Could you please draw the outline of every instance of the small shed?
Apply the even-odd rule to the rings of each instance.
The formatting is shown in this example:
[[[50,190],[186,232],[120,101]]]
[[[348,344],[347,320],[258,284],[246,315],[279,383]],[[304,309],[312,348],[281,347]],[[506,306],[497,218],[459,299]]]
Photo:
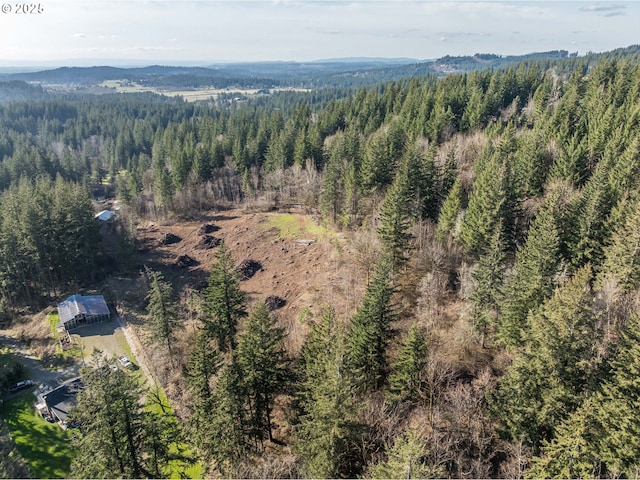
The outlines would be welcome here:
[[[115,212],[114,212],[110,210],[103,210],[95,215],[95,218],[103,222],[110,222],[114,220],[116,216]]]
[[[67,298],[66,300],[58,304],[58,312],[60,320],[58,327],[63,327],[68,331],[81,326],[110,319],[110,311],[103,296],[102,295],[90,296],[84,296],[76,294]]]

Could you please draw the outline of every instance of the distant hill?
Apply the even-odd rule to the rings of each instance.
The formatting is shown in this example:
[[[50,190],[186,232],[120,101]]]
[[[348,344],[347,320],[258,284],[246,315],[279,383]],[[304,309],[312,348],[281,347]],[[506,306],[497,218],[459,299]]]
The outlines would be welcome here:
[[[434,60],[419,61],[407,58],[359,58],[325,59],[308,62],[277,61],[228,63],[214,64],[204,67],[168,66],[158,65],[130,68],[105,66],[83,67],[63,67],[47,70],[16,73],[0,75],[0,80],[20,80],[33,83],[52,84],[73,84],[96,85],[108,80],[127,80],[149,87],[191,89],[210,87],[219,88],[236,87],[266,89],[280,87],[303,87],[307,88],[364,86],[404,78],[431,74],[444,75],[483,69],[500,69],[522,62],[539,62],[550,65],[555,62],[584,60],[588,62],[597,60],[601,54],[589,54],[578,59],[576,53],[571,54],[564,49],[516,56],[504,56],[493,54],[476,54],[472,56],[447,56]],[[636,45],[606,53],[621,57],[639,54],[640,47]]]
[[[272,87],[284,84],[289,85],[307,81],[317,77],[354,71],[375,70],[404,63],[398,59],[358,59],[346,60],[330,60],[306,63],[296,62],[263,62],[220,64],[207,67],[190,67],[154,65],[140,68],[124,68],[105,66],[83,67],[64,67],[34,72],[11,73],[3,76],[8,79],[49,84],[98,84],[107,80],[128,80],[155,86],[189,86],[193,87],[208,86],[224,87],[234,85],[262,87]]]
[[[326,59],[309,62],[256,62],[215,64],[205,67],[192,67],[153,65],[145,67],[128,68],[105,66],[83,67],[63,67],[47,70],[5,74],[5,79],[48,84],[98,84],[108,80],[129,80],[148,86],[185,88],[198,88],[210,86],[221,88],[232,86],[267,88],[282,86],[304,86],[309,87],[362,85],[412,76],[433,73],[446,73],[448,69],[455,71],[466,71],[478,68],[494,68],[505,63],[512,63],[532,56],[512,57],[505,58],[495,55],[477,55],[473,57],[445,57],[439,60],[421,61],[405,58],[360,58]],[[567,52],[549,52],[535,55],[542,58],[559,58]]]

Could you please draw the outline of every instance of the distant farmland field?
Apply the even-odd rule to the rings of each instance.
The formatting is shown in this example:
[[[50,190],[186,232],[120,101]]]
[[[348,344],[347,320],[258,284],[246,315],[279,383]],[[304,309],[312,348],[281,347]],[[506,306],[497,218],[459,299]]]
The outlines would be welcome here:
[[[255,88],[242,89],[240,88],[213,88],[175,89],[165,89],[161,88],[144,86],[137,83],[126,80],[108,80],[103,82],[98,86],[113,89],[119,93],[127,93],[150,92],[168,96],[181,96],[187,101],[193,102],[207,100],[211,98],[216,98],[221,94],[255,95],[260,90]],[[280,88],[276,89],[269,89],[272,91],[310,91],[309,89],[293,88]]]

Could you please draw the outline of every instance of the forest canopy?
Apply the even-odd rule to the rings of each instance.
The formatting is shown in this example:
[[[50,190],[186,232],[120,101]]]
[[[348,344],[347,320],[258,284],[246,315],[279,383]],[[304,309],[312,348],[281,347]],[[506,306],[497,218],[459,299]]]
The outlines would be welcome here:
[[[303,318],[308,332],[296,356],[284,348],[287,332],[267,305],[248,303],[227,245],[219,248],[206,286],[200,294],[199,328],[182,358],[174,347],[176,322],[185,312],[163,275],[146,269],[154,341],[165,347],[179,374],[171,379],[190,399],[179,420],[208,474],[248,477],[260,461],[275,468],[280,442],[291,447],[286,457],[288,475],[312,477],[592,477],[637,476],[640,471],[640,421],[634,407],[640,399],[638,359],[640,264],[640,67],[635,49],[585,57],[531,58],[507,67],[440,76],[432,73],[360,88],[323,88],[306,92],[281,92],[241,102],[220,100],[193,104],[152,94],[47,95],[36,87],[9,87],[37,93],[31,101],[17,100],[0,104],[0,289],[4,308],[34,307],[78,285],[91,284],[116,268],[131,269],[125,255],[107,248],[95,221],[92,200],[101,195],[117,200],[130,224],[121,226],[120,252],[126,252],[135,221],[180,218],[232,205],[255,211],[298,205],[329,228],[352,234],[369,232],[360,249],[374,245],[361,298],[350,316],[323,305],[320,318]],[[74,471],[110,476],[160,474],[163,462],[148,467],[144,459],[129,470],[94,464],[89,471],[74,463]],[[442,348],[444,333],[463,338],[455,355]],[[274,417],[290,425],[287,438],[274,438]],[[139,408],[140,431],[150,427]]]

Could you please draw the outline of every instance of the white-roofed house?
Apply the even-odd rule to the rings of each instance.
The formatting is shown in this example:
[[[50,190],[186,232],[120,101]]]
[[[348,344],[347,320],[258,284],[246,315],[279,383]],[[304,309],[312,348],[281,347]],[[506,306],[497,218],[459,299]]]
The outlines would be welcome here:
[[[84,296],[76,294],[69,297],[58,305],[58,312],[60,320],[58,327],[63,327],[68,331],[81,326],[110,319],[110,310],[103,296],[102,295],[88,296]]]

